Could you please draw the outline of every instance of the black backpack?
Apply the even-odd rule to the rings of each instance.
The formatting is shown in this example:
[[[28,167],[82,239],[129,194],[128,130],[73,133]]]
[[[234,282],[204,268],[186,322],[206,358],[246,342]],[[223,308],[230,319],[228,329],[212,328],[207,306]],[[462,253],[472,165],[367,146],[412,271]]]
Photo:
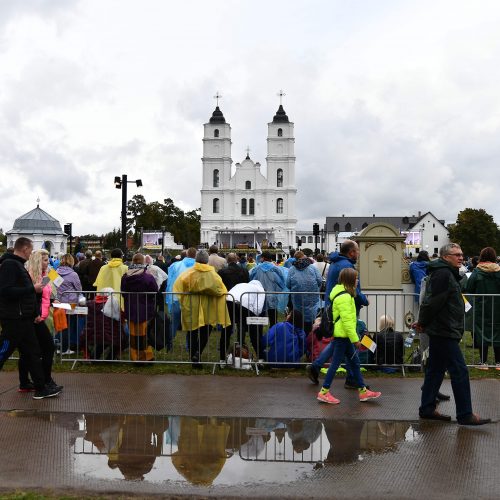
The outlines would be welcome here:
[[[318,340],[325,338],[333,337],[335,324],[340,318],[340,316],[333,320],[333,314],[332,307],[328,307],[323,309],[321,313],[321,322],[315,333]],[[348,293],[347,291],[343,290],[334,296],[332,302],[338,297],[343,294]]]

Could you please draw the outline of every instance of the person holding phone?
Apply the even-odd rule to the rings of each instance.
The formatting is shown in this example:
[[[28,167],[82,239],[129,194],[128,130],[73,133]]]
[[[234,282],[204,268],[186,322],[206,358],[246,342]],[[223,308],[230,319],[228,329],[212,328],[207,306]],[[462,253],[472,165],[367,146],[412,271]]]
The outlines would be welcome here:
[[[52,371],[53,357],[55,348],[53,339],[45,321],[49,315],[51,291],[50,279],[47,275],[47,271],[49,263],[49,253],[44,249],[32,252],[26,265],[29,274],[34,284],[39,284],[43,287],[41,292],[37,292],[36,299],[37,315],[34,320],[34,326],[35,332],[40,348],[42,366],[46,385],[54,390],[61,391],[63,387],[56,384],[52,377]],[[35,390],[34,384],[30,381],[28,364],[24,356],[21,354],[18,364],[19,376],[20,383],[18,392],[30,392]]]

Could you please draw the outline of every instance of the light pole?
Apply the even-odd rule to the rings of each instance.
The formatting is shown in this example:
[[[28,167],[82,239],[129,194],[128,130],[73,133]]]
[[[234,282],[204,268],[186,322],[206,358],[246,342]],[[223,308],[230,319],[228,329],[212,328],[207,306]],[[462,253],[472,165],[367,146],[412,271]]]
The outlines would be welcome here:
[[[313,226],[313,233],[315,244],[315,254],[316,256],[319,251],[318,246],[319,228],[319,224],[318,223],[314,223]]]
[[[140,179],[133,181],[127,181],[127,174],[122,174],[121,179],[119,176],[115,176],[114,180],[115,188],[122,189],[121,223],[122,250],[126,255],[127,249],[127,235],[126,226],[127,204],[127,183],[135,183],[137,187],[141,187],[143,185]]]
[[[166,228],[167,227],[163,226],[161,227],[162,231],[161,246],[161,254],[163,257],[164,253],[164,240]]]
[[[64,234],[65,232],[68,236],[69,242],[69,254],[72,254],[72,223],[68,223],[64,225]]]

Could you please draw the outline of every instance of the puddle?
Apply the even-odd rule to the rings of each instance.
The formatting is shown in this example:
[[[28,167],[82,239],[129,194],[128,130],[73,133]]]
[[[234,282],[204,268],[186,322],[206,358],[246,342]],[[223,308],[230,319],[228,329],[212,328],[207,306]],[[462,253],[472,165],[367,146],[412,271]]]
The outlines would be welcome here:
[[[201,486],[263,483],[284,484],[312,476],[319,469],[373,459],[376,454],[397,452],[398,446],[420,439],[419,423],[389,421],[235,418],[175,416],[71,414],[55,413],[10,412],[9,416],[41,419],[69,430],[67,451],[70,456],[72,474],[90,479],[140,481],[159,483],[167,481],[186,482]]]

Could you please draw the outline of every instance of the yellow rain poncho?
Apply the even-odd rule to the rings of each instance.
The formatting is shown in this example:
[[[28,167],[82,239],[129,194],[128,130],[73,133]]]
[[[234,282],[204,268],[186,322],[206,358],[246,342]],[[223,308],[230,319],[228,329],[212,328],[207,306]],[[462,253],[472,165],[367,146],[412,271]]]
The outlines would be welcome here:
[[[189,295],[178,295],[181,307],[182,319],[182,331],[192,331],[206,325],[215,326],[219,324],[225,327],[231,324],[226,305],[226,298],[227,290],[220,277],[215,271],[213,267],[207,264],[195,263],[194,265],[179,276],[174,283],[173,292],[178,293],[189,293]]]

